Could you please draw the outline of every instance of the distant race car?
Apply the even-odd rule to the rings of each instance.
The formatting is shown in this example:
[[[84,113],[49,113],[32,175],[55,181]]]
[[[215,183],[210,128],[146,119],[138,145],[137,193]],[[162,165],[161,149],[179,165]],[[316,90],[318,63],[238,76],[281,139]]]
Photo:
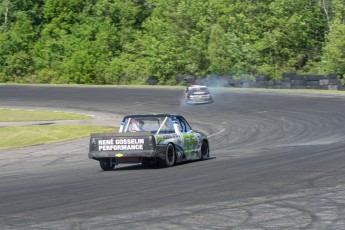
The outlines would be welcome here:
[[[91,134],[90,139],[89,158],[100,162],[100,167],[105,171],[112,170],[117,164],[126,163],[137,163],[148,164],[155,163],[160,166],[165,167],[171,167],[178,163],[190,160],[202,160],[209,157],[209,141],[205,134],[193,130],[184,117],[180,115],[164,114],[148,114],[146,115],[129,115],[124,117],[120,126],[119,133],[107,133]]]
[[[185,91],[185,99],[188,104],[196,104],[209,103],[213,102],[212,96],[211,95],[207,87],[205,86],[195,85],[191,85],[193,86],[188,86]]]

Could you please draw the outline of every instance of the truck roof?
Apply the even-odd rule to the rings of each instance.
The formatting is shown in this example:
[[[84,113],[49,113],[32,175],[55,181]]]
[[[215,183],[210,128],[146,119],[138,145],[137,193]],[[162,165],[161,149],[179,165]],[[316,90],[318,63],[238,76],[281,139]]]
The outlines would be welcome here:
[[[182,117],[181,115],[175,114],[159,113],[161,114],[132,114],[124,116],[124,118],[131,117],[167,117],[178,116]]]

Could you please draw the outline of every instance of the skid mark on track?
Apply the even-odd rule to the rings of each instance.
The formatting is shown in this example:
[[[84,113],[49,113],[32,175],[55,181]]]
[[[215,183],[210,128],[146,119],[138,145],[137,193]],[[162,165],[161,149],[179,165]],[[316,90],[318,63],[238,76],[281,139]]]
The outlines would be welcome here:
[[[214,229],[342,229],[345,220],[343,208],[336,208],[343,203],[343,197],[345,194],[344,185],[340,185],[332,188],[302,190],[296,193],[277,196],[266,196],[243,200],[204,204],[182,207],[156,209],[150,210],[119,214],[98,216],[90,218],[77,217],[55,221],[38,223],[21,227],[24,225],[11,226],[11,229],[24,229],[29,227],[39,229],[73,229],[77,227],[81,229],[107,229],[111,226],[112,229]]]
[[[216,133],[212,134],[208,136],[209,138],[215,136],[216,136],[224,132],[226,129],[225,128],[220,131]]]

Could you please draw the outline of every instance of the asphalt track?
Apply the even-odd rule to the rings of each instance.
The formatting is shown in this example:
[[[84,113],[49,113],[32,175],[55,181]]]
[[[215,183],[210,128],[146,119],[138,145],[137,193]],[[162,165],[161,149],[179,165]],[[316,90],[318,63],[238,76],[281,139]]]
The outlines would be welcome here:
[[[178,113],[184,115],[194,129],[202,130],[210,136],[211,156],[209,160],[181,164],[172,168],[158,169],[152,166],[122,165],[109,172],[101,171],[97,162],[87,158],[88,138],[49,145],[44,145],[0,151],[0,229],[215,229],[345,229],[345,105],[345,97],[334,95],[283,93],[272,91],[252,91],[212,89],[215,101],[211,104],[191,106],[185,105],[181,99],[182,89],[139,89],[95,87],[43,87],[0,85],[0,107],[42,109],[72,111],[104,117],[105,121],[115,126],[122,114],[135,113]]]

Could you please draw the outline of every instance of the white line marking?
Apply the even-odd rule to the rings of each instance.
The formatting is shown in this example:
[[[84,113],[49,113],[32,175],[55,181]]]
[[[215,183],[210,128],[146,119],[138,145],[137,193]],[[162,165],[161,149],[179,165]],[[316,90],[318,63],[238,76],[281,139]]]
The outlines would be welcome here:
[[[226,129],[225,128],[220,131],[216,133],[212,134],[207,137],[210,137],[215,136],[225,131]]]

